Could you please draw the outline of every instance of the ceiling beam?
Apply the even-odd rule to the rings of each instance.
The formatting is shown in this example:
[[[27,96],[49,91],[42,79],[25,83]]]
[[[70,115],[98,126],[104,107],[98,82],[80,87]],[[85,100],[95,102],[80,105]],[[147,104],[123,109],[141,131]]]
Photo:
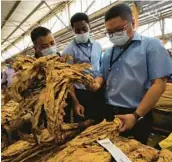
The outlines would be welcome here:
[[[51,10],[47,15],[36,23],[25,32],[21,35],[23,36],[29,34],[29,32],[33,30],[35,28],[40,24],[42,23],[50,17],[51,17],[52,13],[53,14]],[[53,9],[55,12],[60,10],[67,4],[72,2],[70,1],[65,2],[67,1],[60,3],[58,6]],[[15,43],[19,41],[21,39],[19,38],[13,41],[13,43]],[[10,45],[8,45],[2,52],[2,53],[10,47]]]
[[[161,3],[156,4],[158,3],[155,3],[155,4],[151,6],[151,5],[148,7],[144,8],[143,12],[140,13],[143,14],[148,12],[152,12],[156,10],[156,11],[160,12],[161,10],[161,8],[165,7],[163,6],[167,7],[165,6],[170,7],[167,5],[170,5],[171,7],[172,2],[171,1],[167,1],[163,2],[164,1],[157,1]],[[163,8],[162,10],[164,10]]]
[[[95,12],[89,16],[91,29],[93,30],[97,30],[97,27],[105,28],[104,25],[104,15],[108,9],[116,4],[118,4],[119,1],[115,2],[110,5],[96,12]],[[62,49],[65,44],[68,43],[69,40],[73,39],[73,32],[70,32],[72,31],[65,28],[59,31],[54,34],[59,48]],[[140,26],[153,22],[157,21],[158,20],[153,17],[149,16],[149,19],[147,15],[143,16],[142,15],[142,14],[144,15],[145,13],[140,13],[141,15],[140,15],[141,21],[139,22]],[[160,19],[169,17],[172,13],[169,11],[166,13],[164,13],[164,11],[160,9],[161,13],[162,13],[162,17],[160,17]],[[99,32],[94,35],[93,38],[100,38],[104,37],[103,29],[101,32],[99,28]],[[32,47],[30,47],[23,51],[32,50]],[[168,7],[164,7],[167,8],[169,8],[169,4]],[[24,51],[19,52],[21,53]]]
[[[95,2],[95,0],[93,0],[90,4],[86,9],[84,12],[85,13],[87,13],[90,8],[92,7]],[[82,3],[81,2],[81,4],[82,4]]]
[[[154,14],[158,14],[156,12],[152,11],[150,13],[150,11],[146,13],[144,12],[145,13],[140,13],[139,17],[140,19],[148,16],[155,17],[153,16],[161,16],[159,15],[152,15]],[[169,11],[171,12],[172,10],[172,3],[171,6],[166,7],[165,9],[161,9],[161,8],[157,11],[162,15],[164,12]],[[157,18],[158,18],[159,17],[157,17]]]
[[[93,20],[95,20],[101,16],[103,16],[111,7],[120,3],[125,0],[119,0],[121,1],[117,1],[108,6],[105,7],[98,11],[97,11],[89,16],[90,22]],[[65,28],[61,30],[54,34],[56,38],[57,37],[63,35],[68,32],[71,32],[72,28],[71,29],[69,25],[68,28]],[[2,51],[1,51],[2,53],[10,47],[10,45],[8,46]],[[21,35],[24,35],[29,32],[27,30],[26,32]],[[13,43],[17,42],[20,38],[18,38],[18,39],[13,42]],[[71,0],[67,3],[71,3],[72,0]],[[36,24],[40,24],[40,22],[39,22]],[[50,17],[48,16],[47,16],[45,17]],[[31,27],[32,29],[34,28],[32,27]],[[2,41],[5,42],[5,41],[6,40]],[[53,10],[55,10],[54,8]],[[51,12],[50,14],[52,14]]]
[[[91,31],[98,30],[98,31],[93,37],[95,39],[99,39],[104,37],[104,31],[102,31],[104,30],[100,31],[101,30],[96,28],[99,27],[102,29],[105,29],[104,22],[104,17],[100,17],[98,21],[94,21],[93,19],[93,22],[90,22],[91,30]],[[71,40],[72,40],[74,35],[73,32],[70,31],[66,32],[65,35],[64,33],[62,37],[62,35],[57,37],[56,35],[55,39],[57,43],[57,47],[61,50],[63,49],[65,44]],[[154,19],[146,20],[146,16],[145,19],[143,21],[139,22],[140,26],[150,23],[154,22],[158,22],[158,21]],[[28,48],[31,49],[33,48]]]
[[[170,18],[171,15],[172,17],[172,13],[166,13],[168,14],[164,14],[162,17],[161,16],[159,20],[155,19],[156,18],[152,18],[146,19],[146,18],[142,20],[139,22],[139,26],[141,26],[154,22],[161,20],[161,19]]]
[[[32,15],[44,4],[44,1],[41,1],[31,12],[18,26],[12,31],[2,43],[2,45],[3,45],[5,41],[9,39],[20,27],[21,25],[27,21],[30,17]]]
[[[19,1],[15,2],[15,3],[7,15],[2,23],[1,28],[2,29],[6,22],[7,20],[8,22],[8,20],[11,16],[15,10],[21,2],[22,1]]]
[[[60,18],[52,8],[51,10],[51,8],[45,0],[44,2],[46,6],[47,6],[50,11],[50,13],[54,14],[57,18],[64,26],[65,27],[67,27],[65,23],[64,24],[63,20],[60,19]]]

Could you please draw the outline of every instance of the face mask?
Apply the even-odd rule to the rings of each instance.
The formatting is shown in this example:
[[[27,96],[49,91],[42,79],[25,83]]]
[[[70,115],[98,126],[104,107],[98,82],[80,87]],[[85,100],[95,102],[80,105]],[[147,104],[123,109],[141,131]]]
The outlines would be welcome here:
[[[83,34],[76,34],[75,33],[76,37],[75,39],[77,43],[87,43],[89,39],[90,35],[90,34],[91,33],[87,32]]]
[[[57,52],[58,51],[56,46],[52,46],[52,47],[47,48],[41,51],[41,52],[43,55],[44,56],[51,55],[52,54],[56,54]]]
[[[126,44],[129,39],[128,34],[127,36],[127,32],[128,31],[124,30],[122,35],[118,36],[120,35],[113,34],[113,36],[114,37],[110,38],[110,40],[115,46],[122,46]]]

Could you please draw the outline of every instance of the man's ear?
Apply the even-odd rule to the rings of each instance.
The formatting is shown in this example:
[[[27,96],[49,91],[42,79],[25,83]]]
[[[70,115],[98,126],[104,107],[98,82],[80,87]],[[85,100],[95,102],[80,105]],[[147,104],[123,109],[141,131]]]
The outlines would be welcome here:
[[[91,31],[91,27],[89,23],[88,25],[89,29],[89,31]]]
[[[132,22],[132,27],[135,31],[136,27],[136,23],[134,18],[132,18],[131,24]]]

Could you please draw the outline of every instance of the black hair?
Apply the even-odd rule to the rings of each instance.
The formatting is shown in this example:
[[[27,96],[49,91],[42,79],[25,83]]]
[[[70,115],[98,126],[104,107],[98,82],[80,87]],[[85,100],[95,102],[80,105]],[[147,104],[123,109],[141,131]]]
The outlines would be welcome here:
[[[89,20],[88,16],[84,13],[76,13],[76,14],[72,16],[70,21],[71,23],[72,28],[74,26],[72,25],[76,22],[84,20],[87,21],[85,22],[89,24]]]
[[[35,28],[31,33],[31,39],[33,43],[34,43],[36,39],[42,36],[45,36],[51,33],[52,32],[48,29],[44,27],[40,27],[42,26]]]
[[[131,21],[132,19],[132,12],[130,8],[127,4],[122,3],[117,5],[116,5],[109,9],[105,15],[105,22],[113,18],[120,17],[124,20],[126,20]]]
[[[11,64],[12,63],[12,59],[10,58],[9,58],[5,60],[6,65],[7,64]]]

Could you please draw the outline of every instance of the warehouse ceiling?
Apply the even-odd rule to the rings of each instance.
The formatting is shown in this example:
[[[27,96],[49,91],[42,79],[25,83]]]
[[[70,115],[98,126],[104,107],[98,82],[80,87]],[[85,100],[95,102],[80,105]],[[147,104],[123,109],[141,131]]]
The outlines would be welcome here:
[[[48,0],[44,1],[38,0],[30,1],[26,0],[20,1],[9,1],[1,1],[1,47],[2,53],[12,46],[15,46],[15,42],[22,39],[26,35],[34,28],[38,25],[49,19],[55,13],[57,13],[68,4],[73,0]],[[163,19],[168,18],[172,18],[172,0],[165,0],[163,1],[136,1],[137,6],[141,8],[139,18],[139,26],[145,25],[145,24],[157,22]],[[111,7],[122,1],[123,0],[119,0],[110,4],[110,5],[99,10],[95,12],[89,16],[91,21],[92,37],[95,39],[99,39],[104,37],[104,33],[105,29],[104,24],[104,15],[107,10]],[[71,39],[73,39],[74,34],[69,27],[67,27],[55,33],[55,36],[59,50],[62,50]],[[30,51],[33,53],[32,46],[25,49],[30,55]],[[132,1],[126,1],[131,5]],[[171,38],[171,34],[166,36]],[[93,0],[86,0],[91,2],[95,0]],[[94,3],[91,4],[94,5]]]
[[[140,7],[139,22],[139,26],[142,26],[148,24],[153,24],[166,18],[172,18],[172,2],[171,0],[169,1],[138,1],[137,5]],[[116,2],[112,4],[99,11],[95,12],[94,14],[90,15],[90,19],[91,33],[92,37],[96,40],[105,37],[104,31],[105,33],[104,19],[104,15],[108,9],[115,5],[115,4],[119,2]],[[67,29],[62,30],[64,31],[60,31],[55,34],[56,41],[58,45],[58,48],[61,50],[66,46],[68,42],[72,40],[74,36],[74,33]],[[171,33],[167,35],[164,35],[164,37],[168,38],[168,39],[172,37],[172,33]],[[129,5],[131,5],[132,1],[128,1]],[[162,35],[160,36],[157,37],[161,39],[162,39]]]
[[[39,23],[42,19],[46,18],[48,14],[53,13],[50,9],[54,10],[61,6],[65,2],[63,1],[57,0],[59,1],[51,0],[46,1],[46,2],[50,8],[48,8],[44,1],[38,0],[31,1],[27,1],[23,0],[25,1],[1,1],[1,9],[2,7],[1,14],[1,46],[2,44],[1,49],[3,50],[14,42],[18,38],[23,36],[32,26],[34,26]]]

